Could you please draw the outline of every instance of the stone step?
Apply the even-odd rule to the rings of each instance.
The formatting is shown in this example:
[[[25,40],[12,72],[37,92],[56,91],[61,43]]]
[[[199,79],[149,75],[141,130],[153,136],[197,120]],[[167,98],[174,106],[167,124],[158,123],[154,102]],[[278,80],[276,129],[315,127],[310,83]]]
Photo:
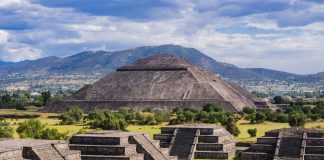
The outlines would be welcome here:
[[[60,154],[51,144],[47,144],[49,145],[34,146],[32,147],[32,151],[42,160],[47,160],[51,159],[56,160],[63,160],[63,158]]]
[[[274,137],[261,137],[257,139],[257,143],[259,144],[263,144],[276,145],[278,140],[278,138]]]
[[[243,160],[264,160],[273,159],[267,156],[269,155],[267,153],[257,152],[241,152],[241,154],[240,159]]]
[[[169,148],[170,147],[170,143],[166,142],[160,142],[159,145],[160,148]]]
[[[305,149],[305,154],[319,154],[324,155],[324,146],[306,146]]]
[[[72,136],[72,138],[70,140],[70,144],[81,144],[98,145],[124,145],[128,144],[128,137],[103,137],[97,136],[99,137],[94,137],[78,135],[76,136]]]
[[[324,160],[324,156],[322,153],[321,155],[317,154],[305,154],[304,156],[304,160]]]
[[[199,151],[227,151],[232,150],[234,149],[235,151],[235,142],[229,142],[229,141],[223,144],[213,143],[198,143],[196,146],[196,150]]]
[[[273,155],[275,151],[275,147],[271,145],[263,144],[252,144],[250,149],[251,149],[252,152],[259,152],[271,154]]]
[[[133,154],[135,155],[125,156],[116,156],[108,155],[110,156],[106,155],[82,155],[82,160],[144,160],[144,154]]]
[[[195,159],[228,159],[235,156],[235,151],[234,153],[230,153],[221,151],[195,151],[194,156]]]
[[[94,145],[76,144],[70,144],[69,146],[71,150],[80,150],[82,155],[127,155],[133,155],[135,152],[136,154],[136,145],[130,144],[122,146],[120,145]]]
[[[173,136],[174,135],[169,134],[154,134],[153,137],[154,140],[159,140],[161,142],[169,142],[169,144]]]

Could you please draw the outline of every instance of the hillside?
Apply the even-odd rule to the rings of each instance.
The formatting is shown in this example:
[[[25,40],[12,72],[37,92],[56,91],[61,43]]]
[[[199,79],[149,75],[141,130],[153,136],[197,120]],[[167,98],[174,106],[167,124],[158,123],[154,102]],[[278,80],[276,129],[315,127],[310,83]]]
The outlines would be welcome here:
[[[62,88],[77,89],[86,84],[92,83],[105,75],[114,71],[118,68],[132,63],[138,59],[159,54],[170,54],[183,57],[195,65],[206,68],[212,72],[222,77],[237,81],[241,81],[244,84],[248,83],[254,85],[260,82],[265,83],[278,81],[291,82],[306,83],[323,82],[324,78],[324,72],[310,75],[301,75],[268,69],[260,68],[239,68],[234,65],[217,61],[212,58],[193,48],[187,48],[177,45],[161,45],[159,46],[146,46],[123,50],[115,51],[88,51],[61,58],[53,56],[43,58],[35,60],[27,60],[19,62],[0,62],[0,84],[4,90],[10,90],[32,88],[38,90],[43,88],[52,89]]]
[[[130,64],[138,59],[163,53],[176,55],[177,56],[183,57],[194,64],[208,69],[214,73],[226,78],[235,79],[262,79],[262,77],[255,73],[235,66],[230,64],[219,62],[209,57],[197,50],[192,48],[187,48],[175,45],[162,45],[160,46],[148,46],[112,52],[102,51],[92,52],[94,51],[89,51],[62,58],[54,57],[49,57],[36,60],[29,60],[15,63],[1,67],[0,67],[1,73],[17,73],[40,72],[45,72],[49,74],[58,74],[83,73],[89,73],[96,72],[106,74],[111,72],[124,65]]]

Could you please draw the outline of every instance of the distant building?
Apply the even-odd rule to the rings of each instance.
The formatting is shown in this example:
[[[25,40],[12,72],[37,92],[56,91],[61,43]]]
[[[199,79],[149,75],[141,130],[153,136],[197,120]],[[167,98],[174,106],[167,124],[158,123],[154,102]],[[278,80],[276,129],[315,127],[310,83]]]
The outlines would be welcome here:
[[[278,106],[274,104],[271,103],[269,99],[261,98],[256,98],[258,99],[253,99],[253,101],[256,107],[256,110],[259,111],[269,110],[274,111],[278,109]]]

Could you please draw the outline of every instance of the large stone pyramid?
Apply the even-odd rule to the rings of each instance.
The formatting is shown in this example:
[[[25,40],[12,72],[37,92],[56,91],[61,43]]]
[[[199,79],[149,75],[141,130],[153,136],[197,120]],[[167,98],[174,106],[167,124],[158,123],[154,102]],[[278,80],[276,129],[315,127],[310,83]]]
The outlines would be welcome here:
[[[160,55],[141,59],[130,65],[119,68],[116,72],[110,74],[104,77],[93,84],[85,86],[65,100],[55,102],[45,107],[44,111],[49,112],[64,112],[70,106],[78,106],[83,108],[87,111],[97,108],[117,109],[121,107],[133,107],[137,109],[142,109],[146,107],[161,108],[166,110],[170,110],[174,107],[189,107],[193,106],[200,107],[207,103],[213,103],[222,107],[227,111],[236,112],[241,111],[244,106],[254,106],[251,95],[248,91],[235,84],[225,82],[207,70],[195,66],[182,58],[169,55]]]

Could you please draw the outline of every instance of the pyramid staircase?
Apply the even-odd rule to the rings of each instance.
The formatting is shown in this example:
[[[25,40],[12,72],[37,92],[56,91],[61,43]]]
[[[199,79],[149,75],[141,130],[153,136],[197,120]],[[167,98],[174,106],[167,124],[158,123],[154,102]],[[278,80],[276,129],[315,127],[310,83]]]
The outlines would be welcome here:
[[[273,131],[266,132],[265,136],[257,139],[257,143],[251,145],[251,148],[241,153],[241,159],[244,160],[324,160],[324,132],[315,132],[314,130],[290,128],[291,129],[285,129]]]
[[[167,148],[171,156],[178,156],[178,159],[229,159],[235,156],[235,143],[232,135],[229,133],[222,127],[217,126],[217,127],[212,126],[208,127],[192,125],[176,125],[174,126],[167,126],[161,128],[161,134],[155,134],[153,138],[160,141],[160,147]]]

